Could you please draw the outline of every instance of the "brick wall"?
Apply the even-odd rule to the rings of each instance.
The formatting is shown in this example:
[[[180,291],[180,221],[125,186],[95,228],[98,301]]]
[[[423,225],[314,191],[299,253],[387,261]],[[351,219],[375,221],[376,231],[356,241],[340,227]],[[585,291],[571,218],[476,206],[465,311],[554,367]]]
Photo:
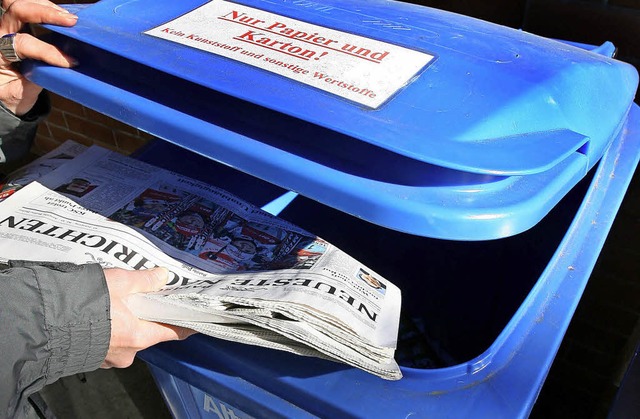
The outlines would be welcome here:
[[[58,95],[52,94],[52,109],[51,113],[45,122],[39,126],[33,150],[34,154],[42,154],[56,147],[67,139],[71,139],[86,145],[98,145],[127,154],[131,153],[154,137],[150,135],[69,100]]]

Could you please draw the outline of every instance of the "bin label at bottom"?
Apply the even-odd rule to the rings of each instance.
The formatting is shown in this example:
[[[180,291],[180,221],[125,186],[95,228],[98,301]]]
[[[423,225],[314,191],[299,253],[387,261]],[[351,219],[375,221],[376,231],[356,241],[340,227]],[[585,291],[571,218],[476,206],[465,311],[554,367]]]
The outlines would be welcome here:
[[[205,393],[203,393],[192,387],[193,392],[203,394],[202,403],[204,413],[203,417],[209,417],[223,419],[251,419],[252,417],[241,410]]]

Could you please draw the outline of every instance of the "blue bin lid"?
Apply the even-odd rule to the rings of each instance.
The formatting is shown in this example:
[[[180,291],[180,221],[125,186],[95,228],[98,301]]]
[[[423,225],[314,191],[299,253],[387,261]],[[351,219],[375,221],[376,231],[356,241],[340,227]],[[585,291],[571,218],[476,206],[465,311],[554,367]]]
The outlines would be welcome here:
[[[280,0],[211,1],[105,0],[91,6],[66,6],[80,16],[74,28],[53,28],[52,41],[79,59],[80,65],[70,71],[29,62],[26,77],[53,91],[162,138],[366,220],[407,233],[456,240],[487,240],[516,234],[535,225],[598,160],[610,142],[619,135],[637,89],[638,77],[634,68],[600,53],[612,50],[610,44],[591,50],[463,16],[415,5],[386,1],[323,0],[315,3]]]

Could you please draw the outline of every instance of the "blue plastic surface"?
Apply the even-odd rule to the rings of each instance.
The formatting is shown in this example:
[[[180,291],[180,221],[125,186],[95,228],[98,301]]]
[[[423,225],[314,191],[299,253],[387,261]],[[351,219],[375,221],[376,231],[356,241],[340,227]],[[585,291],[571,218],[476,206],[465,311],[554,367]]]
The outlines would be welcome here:
[[[436,417],[511,418],[525,417],[530,413],[584,289],[640,157],[640,108],[634,105],[624,130],[605,153],[590,183],[580,184],[540,225],[518,237],[483,243],[458,243],[455,248],[440,240],[412,238],[406,235],[396,242],[386,243],[384,234],[379,240],[368,236],[364,245],[355,220],[331,219],[325,225],[337,224],[335,234],[325,230],[317,232],[346,236],[341,243],[379,260],[373,266],[387,265],[398,273],[392,279],[403,291],[403,307],[414,315],[423,316],[429,336],[444,347],[458,334],[469,340],[457,342],[462,348],[445,348],[458,359],[449,366],[431,369],[402,368],[405,378],[394,382],[385,381],[358,370],[324,360],[294,356],[286,353],[227,342],[197,335],[184,342],[166,343],[144,351],[141,356],[148,363],[176,418],[206,416],[225,409],[239,416],[268,417]],[[161,145],[142,153],[141,159],[157,164],[166,162],[169,168],[193,173],[203,179],[218,178],[248,199],[255,192],[254,203],[267,202],[280,193],[276,190],[263,191],[255,182],[247,189],[242,175],[213,165],[203,172],[193,168],[193,160],[174,161]],[[317,216],[328,213],[316,204],[295,208],[298,198],[281,214],[300,223],[319,226]],[[515,306],[504,325],[496,317],[495,312],[506,306]],[[402,246],[416,246],[415,254],[423,254],[425,265],[418,264],[414,254],[406,254]],[[470,347],[478,352],[465,358]],[[520,247],[516,254],[508,254],[509,250]],[[444,275],[436,275],[438,263]],[[491,329],[498,329],[497,336],[491,336]],[[517,294],[524,289],[523,301]],[[449,294],[438,292],[449,287]]]
[[[621,129],[637,87],[637,72],[630,66],[591,51],[481,21],[410,4],[385,1],[325,1],[311,5],[306,2],[244,0],[239,3],[303,21],[421,51],[437,57],[379,109],[371,109],[279,75],[223,57],[147,36],[141,33],[201,5],[203,1],[104,0],[88,7],[70,6],[81,16],[75,28],[56,28],[52,41],[78,58],[81,64],[71,71],[29,62],[25,74],[37,83],[57,93],[193,151],[353,215],[388,228],[417,235],[458,240],[482,240],[510,236],[533,227],[587,173]],[[608,55],[608,47],[598,51]]]
[[[143,352],[175,417],[211,416],[296,417],[524,417],[530,412],[577,305],[640,156],[640,109],[632,103],[638,79],[632,67],[609,58],[613,46],[569,45],[457,15],[390,1],[327,1],[245,0],[237,2],[289,17],[423,51],[436,57],[390,100],[373,110],[289,79],[232,60],[145,36],[140,33],[198,6],[202,1],[106,0],[92,6],[71,6],[81,17],[73,29],[56,29],[51,39],[82,62],[72,71],[26,62],[27,76],[51,90],[251,176],[159,143],[153,144],[139,158],[221,186],[326,238],[391,279],[403,290],[403,308],[410,317],[423,321],[424,337],[436,348],[440,364],[431,369],[403,368],[404,379],[392,383],[340,364],[199,336],[158,346]],[[512,237],[484,242],[472,242],[525,232]],[[417,236],[470,241],[455,242]]]

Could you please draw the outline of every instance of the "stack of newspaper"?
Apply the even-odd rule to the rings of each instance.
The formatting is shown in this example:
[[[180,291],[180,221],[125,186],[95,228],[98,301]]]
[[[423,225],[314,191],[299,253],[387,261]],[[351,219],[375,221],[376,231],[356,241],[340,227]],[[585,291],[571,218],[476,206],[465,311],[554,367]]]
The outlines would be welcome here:
[[[107,268],[146,269],[162,265],[170,270],[170,281],[161,292],[136,295],[133,301],[136,314],[145,319],[184,326],[214,337],[340,361],[392,381],[402,377],[394,357],[400,316],[401,296],[397,287],[326,241],[221,189],[95,146],[88,149],[68,141],[58,149],[39,159],[5,184],[0,195],[7,197],[0,205],[0,255],[5,259],[64,261],[79,263],[96,262]]]

